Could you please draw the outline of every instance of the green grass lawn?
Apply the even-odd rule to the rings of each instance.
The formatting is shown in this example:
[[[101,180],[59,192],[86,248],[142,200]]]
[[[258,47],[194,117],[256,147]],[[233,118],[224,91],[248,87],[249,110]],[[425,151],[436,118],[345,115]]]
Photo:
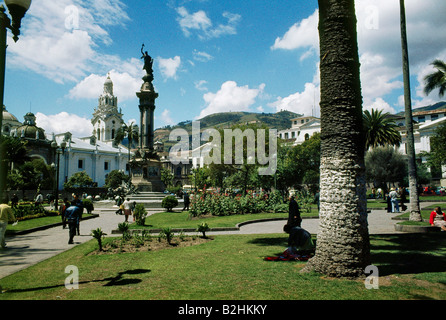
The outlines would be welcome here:
[[[286,248],[287,236],[283,234],[253,235],[225,235],[215,236],[213,241],[191,247],[132,253],[124,253],[109,255],[88,255],[97,249],[97,241],[93,240],[31,267],[0,280],[3,292],[0,296],[0,300],[16,299],[71,300],[127,300],[267,300],[356,300],[369,299],[373,300],[416,299],[446,299],[445,285],[446,281],[446,236],[440,234],[410,234],[371,236],[372,261],[379,269],[379,289],[365,289],[364,280],[344,280],[329,278],[315,273],[303,274],[299,272],[307,262],[264,261],[264,257],[280,254]],[[75,265],[79,271],[79,290],[67,290],[64,283],[69,274],[65,273],[65,266]]]
[[[63,222],[62,221],[60,216],[46,216],[48,217],[43,217],[32,219],[21,221],[19,221],[17,225],[13,226],[14,225],[8,225],[7,231],[22,231],[36,228],[50,225]],[[93,216],[86,213],[84,213],[82,218],[86,218],[91,216]]]
[[[154,214],[146,218],[144,226],[139,226],[135,224],[128,226],[132,229],[139,229],[143,228],[152,229],[160,229],[164,227],[179,228],[197,228],[197,226],[203,222],[206,222],[210,228],[233,227],[240,223],[252,220],[267,219],[278,219],[282,218],[284,219],[288,218],[288,213],[264,213],[240,215],[220,216],[211,216],[191,219],[187,211],[176,211],[172,212],[163,212]],[[318,212],[316,207],[309,212],[302,212],[301,217],[318,217]]]

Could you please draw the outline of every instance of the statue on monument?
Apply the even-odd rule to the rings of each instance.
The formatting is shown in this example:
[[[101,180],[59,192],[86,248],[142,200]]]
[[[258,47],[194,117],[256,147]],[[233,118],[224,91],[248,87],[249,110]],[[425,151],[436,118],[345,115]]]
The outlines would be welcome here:
[[[145,45],[143,43],[142,46],[141,51],[142,55],[141,59],[144,59],[144,65],[143,70],[145,70],[147,75],[153,80],[153,61],[152,57],[147,53],[149,52],[143,50]]]

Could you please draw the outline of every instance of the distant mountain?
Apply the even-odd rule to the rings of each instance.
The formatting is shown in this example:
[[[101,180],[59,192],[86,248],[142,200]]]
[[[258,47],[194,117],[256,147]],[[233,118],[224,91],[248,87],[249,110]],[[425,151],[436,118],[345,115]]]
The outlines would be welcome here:
[[[432,111],[437,110],[446,109],[446,102],[442,101],[444,102],[439,102],[432,105],[427,106],[418,108],[411,110],[414,112],[419,112]],[[404,115],[405,112],[403,111],[397,114],[398,115]]]
[[[230,128],[234,125],[239,124],[254,124],[265,125],[271,129],[277,129],[278,131],[287,129],[291,127],[291,119],[302,116],[301,115],[288,111],[281,111],[276,113],[264,113],[242,112],[228,112],[212,114],[198,120],[200,123],[200,129],[203,130],[210,128],[221,129]],[[192,120],[180,122],[176,125],[156,129],[154,133],[154,140],[166,143],[168,141],[170,132],[175,129],[184,129],[190,133],[192,132]]]

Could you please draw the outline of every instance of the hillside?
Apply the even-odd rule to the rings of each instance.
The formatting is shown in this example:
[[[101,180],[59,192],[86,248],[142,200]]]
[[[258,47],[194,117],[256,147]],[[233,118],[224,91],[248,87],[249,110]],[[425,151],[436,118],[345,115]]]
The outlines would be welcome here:
[[[442,101],[444,102],[439,102],[432,105],[427,106],[418,108],[412,110],[414,113],[417,112],[432,111],[437,110],[446,109],[446,102]],[[404,115],[404,111],[401,112],[396,115]]]
[[[272,129],[283,130],[289,128],[291,124],[290,120],[301,115],[288,111],[281,111],[276,113],[263,113],[241,112],[228,112],[209,115],[199,120],[201,131],[210,128],[221,129],[230,128],[234,125],[239,124],[248,124],[255,123],[261,125],[263,124]],[[192,120],[181,122],[174,126],[168,126],[154,130],[154,140],[157,141],[167,142],[171,131],[179,128],[184,129],[190,133],[192,132]]]

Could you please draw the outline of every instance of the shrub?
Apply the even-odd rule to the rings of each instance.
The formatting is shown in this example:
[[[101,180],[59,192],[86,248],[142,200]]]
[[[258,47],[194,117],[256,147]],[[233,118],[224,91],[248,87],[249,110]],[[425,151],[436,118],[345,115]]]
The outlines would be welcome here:
[[[102,251],[102,237],[106,235],[101,229],[102,228],[98,228],[96,229],[91,231],[91,235],[98,241],[99,251]]]
[[[166,238],[167,241],[170,245],[174,234],[171,228],[170,227],[166,227],[162,229],[160,233],[160,238]]]
[[[209,231],[210,229],[207,223],[203,223],[200,225],[198,225],[197,232],[201,232],[203,234],[203,238],[206,238],[206,231]]]
[[[87,211],[88,214],[92,214],[91,213],[94,209],[93,201],[89,199],[84,199],[82,202],[82,203],[84,207]]]
[[[273,192],[269,194],[260,193],[260,194],[249,193],[244,196],[237,195],[236,197],[227,194],[213,193],[205,194],[196,194],[191,198],[190,215],[194,217],[206,214],[211,214],[216,216],[220,216],[238,214],[250,214],[264,212],[286,212],[288,209],[288,205],[284,203],[280,192]]]
[[[135,207],[133,214],[137,225],[144,226],[146,217],[147,217],[147,212],[143,204],[137,204]]]
[[[171,212],[173,208],[177,206],[178,205],[178,201],[175,196],[166,196],[162,201],[162,207],[166,209],[167,209],[168,212]]]

